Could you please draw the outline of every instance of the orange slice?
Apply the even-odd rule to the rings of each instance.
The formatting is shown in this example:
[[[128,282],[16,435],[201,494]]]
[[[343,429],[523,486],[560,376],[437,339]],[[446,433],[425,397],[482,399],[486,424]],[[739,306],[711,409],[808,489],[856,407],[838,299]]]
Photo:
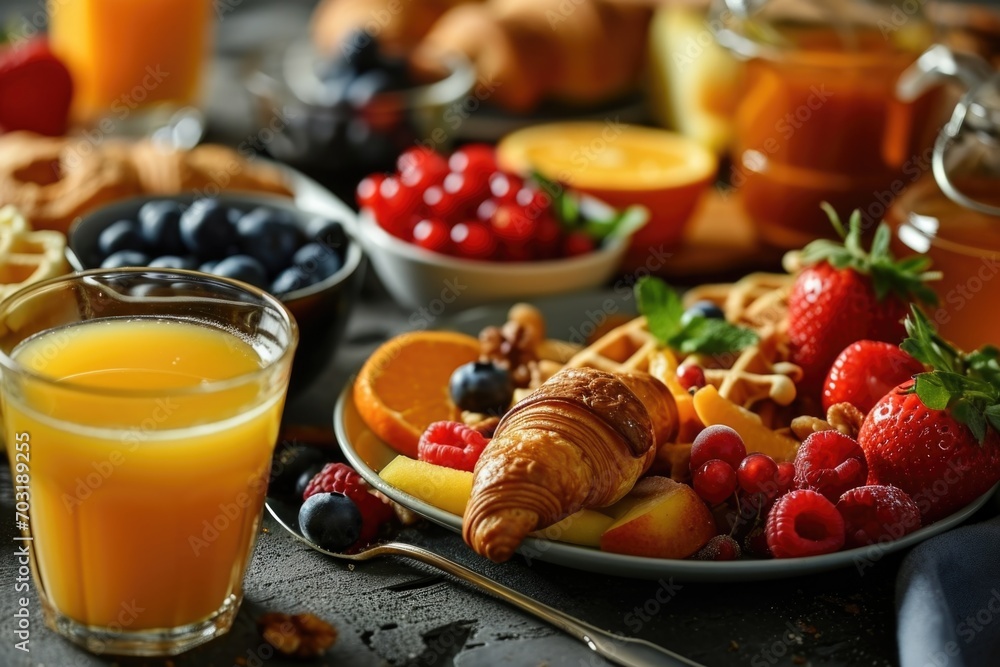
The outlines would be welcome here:
[[[421,331],[403,334],[392,338],[377,349],[364,364],[354,383],[353,396],[359,414],[371,430],[394,449],[412,458],[416,458],[419,437],[431,422],[443,420],[457,420],[461,411],[450,399],[448,387],[451,374],[458,366],[479,359],[480,347],[478,339],[460,333],[440,331]]]
[[[629,263],[643,263],[651,250],[674,245],[681,239],[685,227],[703,193],[714,180],[717,170],[717,156],[696,141],[665,130],[608,122],[565,122],[533,126],[510,134],[499,143],[497,150],[498,163],[504,169],[524,174],[534,171],[596,197],[617,208],[638,204],[646,206],[650,212],[650,220],[632,239]]]

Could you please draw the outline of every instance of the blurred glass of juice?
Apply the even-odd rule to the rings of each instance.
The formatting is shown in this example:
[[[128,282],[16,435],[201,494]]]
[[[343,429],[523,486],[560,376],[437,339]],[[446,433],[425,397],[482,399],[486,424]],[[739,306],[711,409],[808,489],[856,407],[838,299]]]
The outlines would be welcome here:
[[[66,62],[73,76],[75,88],[72,117],[76,123],[91,124],[102,118],[110,118],[117,122],[127,122],[135,111],[161,105],[177,108],[197,104],[210,43],[214,11],[212,0],[49,0],[49,36],[54,52]]]

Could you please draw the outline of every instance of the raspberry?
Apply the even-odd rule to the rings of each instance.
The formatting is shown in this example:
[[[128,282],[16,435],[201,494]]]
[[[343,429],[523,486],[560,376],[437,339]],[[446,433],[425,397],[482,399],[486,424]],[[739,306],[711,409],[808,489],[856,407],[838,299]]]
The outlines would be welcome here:
[[[434,464],[471,472],[487,444],[486,438],[479,432],[460,422],[441,421],[430,424],[421,436],[418,445],[418,459]]]
[[[835,505],[845,522],[846,547],[852,548],[897,539],[919,528],[921,524],[921,516],[918,506],[907,493],[893,486],[869,485],[847,490]]]
[[[394,516],[391,506],[372,493],[367,483],[353,468],[342,462],[327,463],[322,470],[311,479],[303,494],[303,500],[319,493],[340,493],[351,499],[359,509],[363,521],[359,539],[349,547],[347,551],[353,551],[372,542],[383,524],[392,520]]]
[[[803,489],[790,492],[778,499],[768,515],[766,526],[766,538],[768,547],[775,558],[802,557],[832,553],[843,547],[845,540],[844,521],[834,504],[824,496],[813,490]]]
[[[855,440],[835,430],[814,432],[808,436],[799,448],[795,460],[795,488],[816,490],[833,502],[837,502],[841,495],[849,489],[864,485],[868,475],[868,467],[864,452]]]

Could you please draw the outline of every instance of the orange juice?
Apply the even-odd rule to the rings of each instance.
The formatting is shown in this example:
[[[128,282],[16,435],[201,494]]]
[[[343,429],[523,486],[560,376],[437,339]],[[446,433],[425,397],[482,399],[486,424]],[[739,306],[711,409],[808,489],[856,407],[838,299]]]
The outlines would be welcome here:
[[[932,269],[942,272],[943,278],[930,284],[939,297],[938,307],[926,309],[942,335],[968,352],[985,344],[1000,345],[1000,222],[997,218],[960,206],[946,197],[931,178],[921,181],[901,196],[887,219],[895,228],[895,250],[901,257],[915,252],[928,255],[933,261]],[[1000,205],[997,179],[984,178],[976,181],[958,181],[958,189],[974,199],[995,206]]]
[[[855,31],[849,45],[832,27],[789,27],[780,33],[796,47],[783,58],[756,58],[747,63],[744,92],[736,114],[736,138],[732,184],[740,191],[744,208],[766,241],[780,247],[796,248],[819,236],[829,236],[833,231],[819,204],[827,200],[845,217],[857,207],[873,230],[895,196],[926,169],[935,127],[937,93],[930,93],[909,104],[895,98],[895,83],[901,72],[914,61],[926,42],[913,36],[909,42],[889,40],[877,29]]]
[[[211,392],[198,392],[202,383],[241,377],[264,366],[251,344],[221,329],[182,320],[110,318],[65,326],[28,338],[11,355],[17,364],[60,382],[28,385],[22,396],[8,395],[3,407],[8,442],[23,432],[30,441],[31,524],[38,575],[49,603],[63,615],[81,624],[127,631],[178,627],[206,619],[228,603],[235,610],[261,515],[272,451],[277,437],[283,400],[283,387],[263,387],[258,383],[234,383]]]
[[[53,50],[69,66],[75,85],[73,115],[76,120],[86,122],[106,115],[123,122],[136,109],[160,102],[169,102],[177,106],[192,104],[197,100],[210,37],[213,9],[212,0],[49,0],[50,25],[49,35]]]

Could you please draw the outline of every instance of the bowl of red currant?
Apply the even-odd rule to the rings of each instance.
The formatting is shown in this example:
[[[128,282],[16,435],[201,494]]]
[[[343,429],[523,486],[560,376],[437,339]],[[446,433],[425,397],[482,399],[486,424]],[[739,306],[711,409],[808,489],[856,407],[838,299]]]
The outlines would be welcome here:
[[[399,155],[395,172],[371,174],[359,183],[356,194],[360,210],[358,236],[381,282],[398,303],[409,308],[427,308],[436,314],[491,302],[528,298],[592,289],[607,283],[619,268],[631,236],[648,220],[649,211],[639,205],[620,210],[537,175],[504,172],[497,165],[493,147],[471,143],[446,156],[418,146]]]

